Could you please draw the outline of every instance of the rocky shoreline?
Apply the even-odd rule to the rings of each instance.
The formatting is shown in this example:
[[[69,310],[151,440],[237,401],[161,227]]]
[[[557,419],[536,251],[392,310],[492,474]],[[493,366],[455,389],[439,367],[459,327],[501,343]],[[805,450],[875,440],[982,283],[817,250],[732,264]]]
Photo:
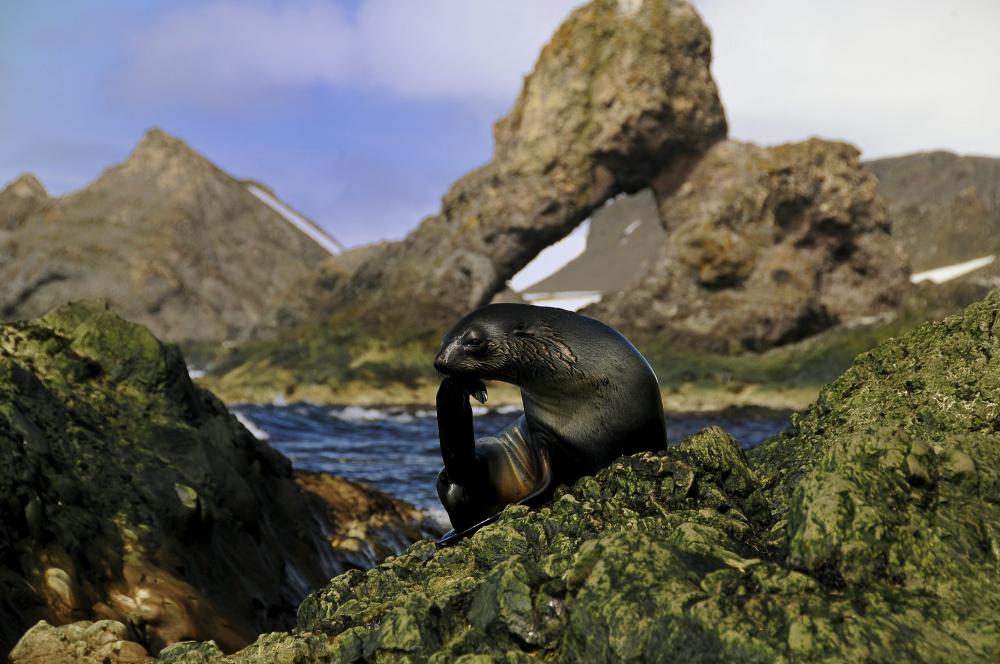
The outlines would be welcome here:
[[[508,661],[593,659],[611,661],[995,661],[1000,655],[1000,331],[999,290],[961,314],[927,325],[862,355],[786,431],[746,454],[722,429],[709,428],[661,454],[638,454],[561,490],[551,504],[538,510],[511,506],[498,522],[455,546],[441,549],[424,540],[368,571],[348,571],[300,604],[294,630],[267,634],[230,656],[215,642],[182,642],[164,649],[156,661],[195,663],[448,661],[470,654]],[[80,652],[135,652],[118,626],[99,623],[55,628],[39,625],[31,638],[75,644]]]

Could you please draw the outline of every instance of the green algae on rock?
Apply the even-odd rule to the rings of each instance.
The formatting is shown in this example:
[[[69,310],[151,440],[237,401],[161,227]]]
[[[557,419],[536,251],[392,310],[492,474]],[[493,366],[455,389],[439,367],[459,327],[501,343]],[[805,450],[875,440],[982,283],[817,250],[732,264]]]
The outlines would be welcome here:
[[[555,661],[998,661],[1000,646],[1000,290],[956,317],[925,325],[864,355],[786,432],[745,455],[725,432],[712,427],[659,455],[646,453],[618,460],[612,466],[563,490],[544,508],[509,507],[496,524],[445,550],[423,541],[369,571],[344,573],[300,604],[297,631],[264,635],[255,644],[229,657],[198,643],[174,645],[165,661],[201,661],[206,663],[460,661],[527,661],[539,658]]]
[[[339,478],[296,477],[287,458],[253,437],[210,392],[193,385],[178,348],[160,343],[147,329],[120,319],[99,303],[64,305],[40,320],[0,325],[0,585],[0,658],[31,625],[42,619],[54,624],[109,618],[128,624],[151,652],[180,639],[215,639],[230,651],[247,643],[262,631],[290,626],[297,604],[307,592],[343,570],[373,564],[377,555],[397,550],[424,535],[416,513],[399,502]]]

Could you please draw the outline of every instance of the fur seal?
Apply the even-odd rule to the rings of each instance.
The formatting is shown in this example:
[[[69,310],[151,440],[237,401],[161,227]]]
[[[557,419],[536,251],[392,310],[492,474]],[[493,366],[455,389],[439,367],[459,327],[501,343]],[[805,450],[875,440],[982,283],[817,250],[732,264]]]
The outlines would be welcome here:
[[[666,448],[666,426],[657,378],[645,357],[620,333],[599,321],[562,309],[519,304],[492,304],[477,310],[458,321],[444,337],[433,366],[445,376],[437,395],[437,415],[444,468],[438,478],[437,491],[455,529],[441,540],[443,544],[471,533],[497,516],[510,503],[538,504],[549,498],[555,487],[604,468],[621,455]],[[485,403],[487,394],[483,379],[513,383],[521,388],[524,415],[496,436],[474,439],[470,395]]]

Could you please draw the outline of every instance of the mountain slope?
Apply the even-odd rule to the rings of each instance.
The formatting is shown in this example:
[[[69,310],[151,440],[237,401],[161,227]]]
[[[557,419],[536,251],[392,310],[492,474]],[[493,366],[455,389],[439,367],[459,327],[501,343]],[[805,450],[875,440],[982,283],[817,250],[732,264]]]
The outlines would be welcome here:
[[[525,296],[572,291],[595,291],[603,293],[616,292],[625,288],[645,262],[653,259],[667,236],[659,219],[656,202],[651,190],[646,188],[635,194],[618,197],[594,213],[591,217],[586,247],[583,253],[555,273],[524,289]]]
[[[125,317],[148,326],[158,335],[182,344],[238,338],[273,312],[290,286],[310,273],[330,252],[293,225],[283,214],[248,190],[248,185],[226,174],[182,141],[153,128],[144,137],[125,163],[110,168],[84,189],[60,198],[49,198],[33,177],[21,177],[0,193],[0,319],[23,319],[38,316],[55,306],[79,298],[105,297]]]
[[[878,191],[888,205],[893,225],[893,232],[910,256],[915,271],[927,270],[1000,252],[1000,158],[961,156],[948,152],[936,151],[870,161],[865,164],[879,179]]]

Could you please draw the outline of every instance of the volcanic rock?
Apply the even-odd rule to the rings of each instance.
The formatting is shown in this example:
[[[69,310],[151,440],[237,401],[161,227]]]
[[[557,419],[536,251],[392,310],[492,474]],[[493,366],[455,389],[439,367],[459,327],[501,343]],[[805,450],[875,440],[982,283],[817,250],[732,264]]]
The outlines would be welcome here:
[[[707,28],[687,0],[594,0],[574,12],[545,46],[512,111],[495,125],[493,160],[457,181],[445,196],[440,214],[425,219],[409,236],[361,266],[342,293],[343,310],[360,312],[375,320],[414,321],[449,320],[488,301],[522,267],[542,249],[566,235],[609,198],[622,191],[638,191],[663,172],[680,168],[726,134],[726,120],[710,73],[711,43]]]
[[[680,187],[658,192],[660,215],[668,236],[657,257],[627,289],[585,311],[637,337],[656,335],[686,347],[725,352],[764,349],[800,339],[832,326],[892,311],[908,289],[908,260],[893,240],[884,208],[876,195],[876,179],[858,163],[858,150],[847,144],[812,139],[805,142],[766,148],[734,141],[719,142],[699,161]]]

